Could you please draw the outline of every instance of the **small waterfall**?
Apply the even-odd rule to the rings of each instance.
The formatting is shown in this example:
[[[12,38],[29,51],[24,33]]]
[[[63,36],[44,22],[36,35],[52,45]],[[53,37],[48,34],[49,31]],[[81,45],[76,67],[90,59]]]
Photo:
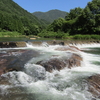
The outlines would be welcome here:
[[[33,46],[34,45],[30,42],[26,42],[26,46],[29,48],[32,48]]]
[[[88,91],[88,85],[86,81],[86,78],[92,75],[96,74],[100,74],[100,69],[99,65],[92,63],[99,61],[100,57],[98,55],[80,51],[77,51],[78,54],[82,55],[83,59],[82,65],[78,67],[74,67],[70,69],[69,69],[66,67],[63,69],[59,71],[54,69],[52,73],[46,71],[44,67],[40,65],[37,65],[36,62],[43,60],[49,59],[51,57],[69,57],[71,52],[72,53],[74,52],[72,51],[68,52],[64,51],[59,51],[55,50],[56,48],[61,47],[63,46],[59,45],[48,45],[47,43],[43,43],[39,46],[36,46],[29,42],[25,44],[27,44],[27,49],[36,50],[37,50],[40,52],[40,56],[39,57],[35,57],[33,58],[24,65],[24,69],[25,70],[16,72],[17,71],[9,72],[7,73],[2,75],[2,77],[6,78],[6,84],[0,85],[0,100],[24,100],[22,99],[29,100],[91,100],[94,98],[92,94]],[[77,47],[88,50],[92,49],[91,48],[85,49],[88,47],[100,47],[100,44],[87,45],[85,44],[83,45],[77,45]]]
[[[44,42],[43,41],[42,46],[47,47],[49,47],[49,44],[47,42]]]

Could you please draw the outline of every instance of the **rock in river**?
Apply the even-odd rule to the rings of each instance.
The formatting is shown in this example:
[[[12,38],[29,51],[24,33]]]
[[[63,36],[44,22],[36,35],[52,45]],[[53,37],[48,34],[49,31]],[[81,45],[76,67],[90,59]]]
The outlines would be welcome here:
[[[61,58],[50,58],[50,59],[37,62],[37,64],[42,65],[46,70],[47,71],[52,72],[54,70],[58,70],[58,71],[66,67],[70,68],[74,66],[81,66],[81,61],[83,60],[81,56],[77,54],[73,53],[72,52],[71,57]]]
[[[65,47],[59,47],[54,50],[63,51],[71,51],[75,52],[80,51],[80,49],[74,46],[69,46]]]
[[[39,55],[40,54],[36,51],[32,50],[10,50],[6,51],[2,51],[0,54],[0,75],[2,75],[4,73],[11,71],[22,71],[24,67],[24,63],[25,65],[30,59]]]
[[[87,79],[88,83],[89,90],[93,95],[94,96],[98,98],[100,98],[100,74],[95,75],[91,76]]]

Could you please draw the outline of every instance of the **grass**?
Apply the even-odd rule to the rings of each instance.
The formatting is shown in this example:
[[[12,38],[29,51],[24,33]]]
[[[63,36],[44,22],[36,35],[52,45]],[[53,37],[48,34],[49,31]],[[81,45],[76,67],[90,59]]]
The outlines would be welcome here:
[[[80,40],[100,40],[100,35],[75,35],[74,34],[73,39]]]
[[[33,37],[37,39],[41,37],[41,38],[45,38],[43,39],[48,38],[48,39],[50,38],[54,39],[52,38],[61,39],[66,39],[71,40],[69,39],[80,40],[100,40],[100,35],[83,35],[79,34],[71,36],[67,33],[66,34],[62,33],[51,32],[45,33],[40,33],[38,36],[30,35],[29,36],[23,35],[22,34],[15,31],[16,32],[5,31],[7,32],[0,32],[0,37],[20,37],[29,38],[33,38]],[[40,36],[40,37],[39,37],[39,36]]]
[[[27,36],[20,34],[22,33],[15,32],[11,32],[8,31],[4,32],[0,32],[0,42],[4,41],[2,42],[13,41],[27,41],[29,38]]]
[[[0,32],[0,37],[22,37],[24,36],[20,33],[16,32],[11,32],[8,31],[4,32]]]

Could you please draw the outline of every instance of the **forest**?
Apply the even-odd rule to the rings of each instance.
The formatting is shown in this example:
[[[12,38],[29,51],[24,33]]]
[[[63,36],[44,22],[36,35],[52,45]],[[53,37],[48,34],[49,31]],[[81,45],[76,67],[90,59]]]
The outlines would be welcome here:
[[[74,39],[80,38],[90,39],[91,37],[95,39],[95,38],[100,39],[100,4],[100,0],[93,0],[90,2],[88,2],[86,7],[84,8],[82,8],[78,7],[70,10],[70,12],[66,12],[66,14],[65,18],[60,18],[56,19],[51,23],[48,25],[47,23],[49,22],[42,20],[41,20],[36,17],[32,14],[28,12],[22,8],[17,4],[11,0],[0,0],[0,33],[9,32],[17,32],[21,34],[22,35],[34,35],[39,36],[45,38],[66,38],[76,38]]]
[[[54,22],[47,26],[47,28],[37,35],[47,38],[68,38],[72,36],[74,36],[75,39],[79,38],[83,38],[84,40],[84,38],[88,39],[92,37],[93,38],[98,38],[100,39],[100,12],[100,0],[92,0],[92,2],[88,2],[87,6],[83,9],[78,7],[74,9],[73,10],[72,8],[68,14],[67,12],[65,18],[59,18],[55,20],[54,21]]]
[[[11,0],[0,0],[0,32],[3,32],[5,34],[4,32],[12,32],[16,33],[17,32],[23,35],[28,35],[32,34],[37,35],[37,33],[38,33],[47,26],[46,25],[43,21],[40,20],[36,17],[22,8],[17,4]]]

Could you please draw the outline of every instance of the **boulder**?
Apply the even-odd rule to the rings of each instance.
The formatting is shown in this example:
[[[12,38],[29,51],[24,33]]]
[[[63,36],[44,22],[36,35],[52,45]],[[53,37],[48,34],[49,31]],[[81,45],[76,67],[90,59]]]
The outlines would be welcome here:
[[[68,60],[69,63],[68,68],[70,68],[74,66],[81,66],[81,61],[83,61],[83,59],[80,55],[76,54],[73,53],[72,55]]]
[[[60,70],[64,68],[65,66],[66,68],[66,62],[63,61],[63,60],[56,58],[52,58],[54,59],[51,59],[43,61],[37,62],[37,64],[42,65],[46,70],[47,71],[52,72],[54,70]]]
[[[32,50],[11,50],[13,51],[8,51],[3,53],[3,51],[0,55],[0,75],[1,75],[8,72],[13,71],[22,71],[24,69],[24,65],[32,58],[37,56],[40,54],[36,51]]]
[[[89,91],[93,94],[94,97],[100,98],[100,74],[95,75],[91,76],[87,79],[88,83],[88,87]]]
[[[50,59],[37,62],[36,64],[38,64],[42,66],[46,69],[46,71],[52,72],[54,70],[58,70],[59,71],[64,68],[66,67],[71,68],[75,66],[81,66],[81,61],[83,60],[81,56],[77,54],[73,54],[75,53],[71,54],[71,57],[62,58],[64,57],[60,58],[50,58]]]

